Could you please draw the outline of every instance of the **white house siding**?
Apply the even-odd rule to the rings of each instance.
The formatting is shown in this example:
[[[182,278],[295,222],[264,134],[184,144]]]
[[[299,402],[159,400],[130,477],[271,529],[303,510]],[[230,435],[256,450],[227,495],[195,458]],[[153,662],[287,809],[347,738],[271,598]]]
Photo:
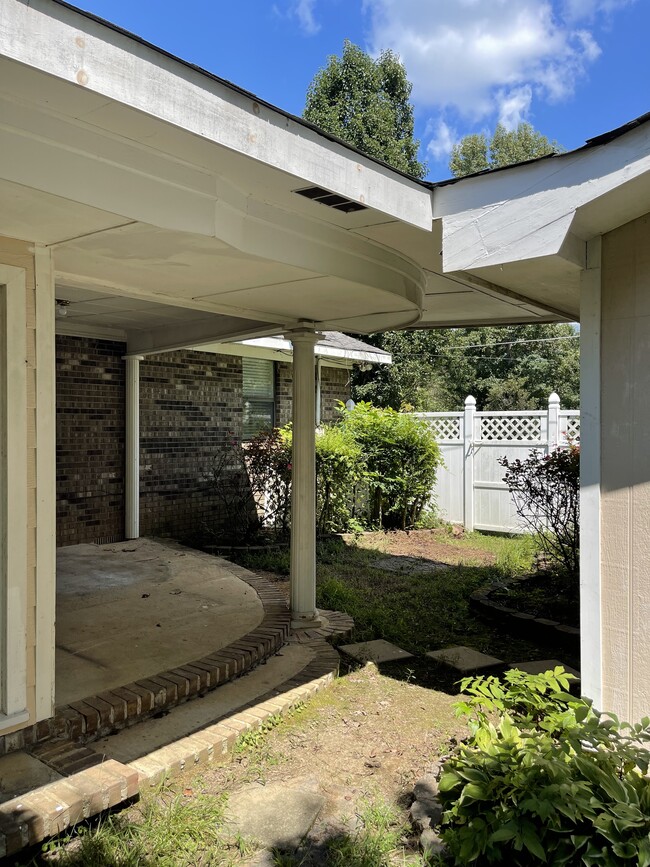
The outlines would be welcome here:
[[[34,257],[32,245],[22,241],[0,236],[0,264],[22,269],[25,273],[26,291],[25,304],[26,308],[27,384],[27,477],[25,481],[27,488],[27,569],[25,578],[27,609],[26,613],[27,639],[26,647],[27,693],[27,706],[32,724],[35,720],[36,680],[36,489],[36,302]],[[28,724],[24,722],[4,729],[1,734],[6,734]]]
[[[645,215],[604,236],[602,249],[601,434],[601,577],[603,661],[603,709],[611,709],[633,721],[650,712],[650,215]]]

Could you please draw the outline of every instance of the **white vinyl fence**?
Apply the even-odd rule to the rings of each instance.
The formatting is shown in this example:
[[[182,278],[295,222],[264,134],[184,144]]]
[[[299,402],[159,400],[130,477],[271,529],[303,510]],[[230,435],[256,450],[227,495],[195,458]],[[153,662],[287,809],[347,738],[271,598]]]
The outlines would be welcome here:
[[[498,458],[525,459],[533,448],[546,454],[571,442],[579,442],[580,428],[579,410],[562,410],[558,395],[554,393],[549,396],[548,410],[495,412],[477,412],[475,399],[470,396],[465,400],[465,412],[447,413],[416,413],[418,417],[426,419],[434,430],[446,466],[438,470],[438,478],[433,495],[441,516],[450,522],[463,524],[467,530],[481,530],[503,532],[517,532],[521,530],[511,497],[503,479],[506,470],[498,463]]]

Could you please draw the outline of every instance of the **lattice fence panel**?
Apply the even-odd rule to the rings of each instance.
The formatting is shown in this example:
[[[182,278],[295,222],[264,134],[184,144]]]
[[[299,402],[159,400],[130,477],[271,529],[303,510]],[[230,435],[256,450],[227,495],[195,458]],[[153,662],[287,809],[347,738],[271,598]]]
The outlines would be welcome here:
[[[480,441],[540,442],[542,433],[541,417],[501,416],[485,417],[480,419]]]
[[[461,419],[457,417],[455,418],[435,418],[427,419],[437,441],[461,441]]]
[[[568,417],[560,422],[562,430],[566,432],[566,438],[573,442],[580,442],[580,419],[578,415],[573,417]]]

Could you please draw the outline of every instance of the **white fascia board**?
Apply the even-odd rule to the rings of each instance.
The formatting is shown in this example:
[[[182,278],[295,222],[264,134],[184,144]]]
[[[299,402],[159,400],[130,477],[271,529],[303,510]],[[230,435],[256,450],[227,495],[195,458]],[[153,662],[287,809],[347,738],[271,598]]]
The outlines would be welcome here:
[[[267,347],[247,345],[243,343],[229,343],[195,346],[191,348],[196,351],[222,355],[229,355],[238,357],[262,359],[293,364],[293,353],[291,349],[272,349]],[[337,368],[352,369],[354,362],[343,358],[326,358],[322,360],[322,366],[330,368]]]
[[[174,125],[192,136],[196,135],[297,177],[300,185],[315,184],[423,229],[431,230],[431,195],[427,188],[329,139],[287,115],[156,49],[68,8],[43,0],[33,0],[28,5],[20,0],[3,0],[0,36],[0,54],[55,77]]]
[[[353,350],[336,347],[327,344],[317,343],[315,347],[315,354],[323,358],[335,358],[344,359],[354,362],[366,362],[376,364],[392,364],[392,357],[388,354],[376,353],[369,350]],[[242,341],[245,345],[262,347],[272,349],[292,351],[291,341],[278,337],[258,338]]]
[[[471,270],[547,256],[558,255],[575,264],[586,262],[586,251],[577,248],[589,237],[570,237],[570,231],[578,225],[580,208],[599,201],[601,205],[599,232],[612,230],[606,195],[650,172],[650,124],[644,124],[604,144],[572,153],[462,180],[433,190],[433,217],[442,221],[443,249],[443,269],[445,273]],[[647,211],[647,200],[641,195],[637,204],[631,195],[625,222]]]

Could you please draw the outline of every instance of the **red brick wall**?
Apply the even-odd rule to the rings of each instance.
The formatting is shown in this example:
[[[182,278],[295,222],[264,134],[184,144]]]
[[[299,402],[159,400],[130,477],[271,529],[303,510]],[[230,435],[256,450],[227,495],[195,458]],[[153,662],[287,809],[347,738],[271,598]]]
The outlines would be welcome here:
[[[350,371],[344,368],[337,368],[321,366],[321,422],[328,423],[335,421],[338,417],[337,407],[339,401],[347,401],[350,397],[350,386],[349,381]],[[276,364],[276,424],[281,427],[291,421],[292,413],[292,363],[280,362]]]
[[[56,336],[57,531],[57,544],[66,545],[105,539],[122,539],[124,530],[124,436],[125,414],[125,364],[122,358],[126,348],[124,343],[67,336]]]

